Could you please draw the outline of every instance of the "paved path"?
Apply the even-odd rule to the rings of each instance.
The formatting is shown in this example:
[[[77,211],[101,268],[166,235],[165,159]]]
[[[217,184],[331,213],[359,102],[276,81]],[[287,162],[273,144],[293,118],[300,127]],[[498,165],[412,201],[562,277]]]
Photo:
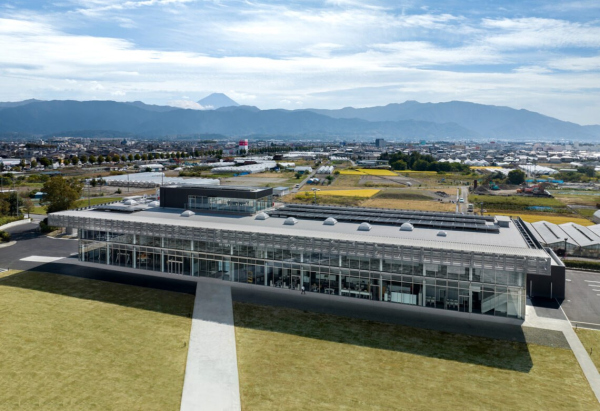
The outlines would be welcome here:
[[[600,402],[600,374],[573,329],[570,322],[566,320],[562,320],[538,316],[535,311],[534,307],[528,304],[526,308],[526,321],[524,325],[549,330],[561,331],[566,338],[574,354],[598,401]]]
[[[200,281],[197,285],[185,376],[181,406],[181,411],[211,410],[209,411],[241,410],[235,336],[233,324],[233,311],[231,295],[231,289],[228,285]]]

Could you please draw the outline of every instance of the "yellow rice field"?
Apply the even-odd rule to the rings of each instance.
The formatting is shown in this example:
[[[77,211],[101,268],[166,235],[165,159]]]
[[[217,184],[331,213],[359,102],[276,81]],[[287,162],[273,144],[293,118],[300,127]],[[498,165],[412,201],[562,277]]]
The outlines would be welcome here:
[[[317,195],[332,196],[338,196],[359,197],[370,198],[376,194],[381,190],[377,189],[357,189],[355,190],[322,190],[317,192]]]

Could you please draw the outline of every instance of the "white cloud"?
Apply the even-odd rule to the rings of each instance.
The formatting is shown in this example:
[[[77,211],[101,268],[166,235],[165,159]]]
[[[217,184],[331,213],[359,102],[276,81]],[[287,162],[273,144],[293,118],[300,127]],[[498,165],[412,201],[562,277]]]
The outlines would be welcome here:
[[[579,23],[545,18],[474,18],[428,9],[412,15],[378,2],[366,4],[352,0],[330,1],[323,7],[310,3],[299,8],[291,3],[266,4],[259,2],[217,1],[213,2],[173,1],[78,0],[73,3],[82,13],[0,13],[0,86],[6,99],[36,98],[128,98],[163,104],[167,101],[185,108],[202,109],[187,96],[201,96],[208,90],[223,92],[241,104],[257,105],[262,108],[310,106],[317,107],[369,106],[414,99],[423,101],[470,100],[495,104],[516,105],[549,113],[561,113],[560,96],[569,95],[573,105],[585,104],[585,109],[569,111],[573,121],[591,122],[591,107],[599,107],[598,98],[588,97],[600,86],[598,58],[563,50],[568,47],[587,47],[587,53],[600,46],[598,22]],[[86,25],[107,36],[71,33],[93,33]]]
[[[562,20],[539,18],[525,18],[511,19],[506,18],[502,19],[483,19],[482,27],[495,30],[484,39],[486,43],[506,48],[523,48],[542,47],[552,49],[570,47],[600,47],[600,27],[592,24],[575,23]]]
[[[184,109],[203,110],[210,110],[214,108],[211,106],[203,106],[199,104],[196,102],[188,100],[173,100],[168,102],[168,106],[176,107]]]

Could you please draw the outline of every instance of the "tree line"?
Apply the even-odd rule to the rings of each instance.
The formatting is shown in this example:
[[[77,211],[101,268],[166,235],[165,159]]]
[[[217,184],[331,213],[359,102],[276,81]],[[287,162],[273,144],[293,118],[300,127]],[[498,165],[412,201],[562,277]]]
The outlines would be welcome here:
[[[391,154],[386,152],[381,155],[381,160],[388,160],[389,163],[392,169],[401,171],[403,170],[446,172],[470,172],[470,166],[461,163],[453,162],[454,163],[436,161],[434,157],[428,154],[424,155],[418,152],[414,151],[409,154],[407,154],[400,152]]]

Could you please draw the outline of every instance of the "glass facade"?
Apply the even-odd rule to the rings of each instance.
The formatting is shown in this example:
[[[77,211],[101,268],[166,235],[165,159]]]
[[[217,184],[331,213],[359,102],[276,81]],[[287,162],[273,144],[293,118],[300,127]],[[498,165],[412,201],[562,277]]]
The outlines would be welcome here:
[[[268,196],[256,199],[233,198],[223,197],[212,197],[206,196],[190,195],[188,198],[187,209],[192,210],[227,212],[249,214],[253,214],[266,209],[272,206],[272,196]]]
[[[525,318],[525,272],[517,270],[500,270],[493,267],[476,268],[460,265],[453,265],[451,261],[435,264],[407,261],[407,256],[397,255],[375,258],[344,254],[332,247],[310,252],[293,249],[291,245],[258,242],[253,245],[225,244],[214,241],[189,240],[165,237],[123,234],[80,229],[80,259],[84,261],[184,275],[218,278],[228,281],[298,290],[304,287],[306,291],[350,298],[357,298],[392,303],[414,305],[461,312],[478,313],[504,317]]]

